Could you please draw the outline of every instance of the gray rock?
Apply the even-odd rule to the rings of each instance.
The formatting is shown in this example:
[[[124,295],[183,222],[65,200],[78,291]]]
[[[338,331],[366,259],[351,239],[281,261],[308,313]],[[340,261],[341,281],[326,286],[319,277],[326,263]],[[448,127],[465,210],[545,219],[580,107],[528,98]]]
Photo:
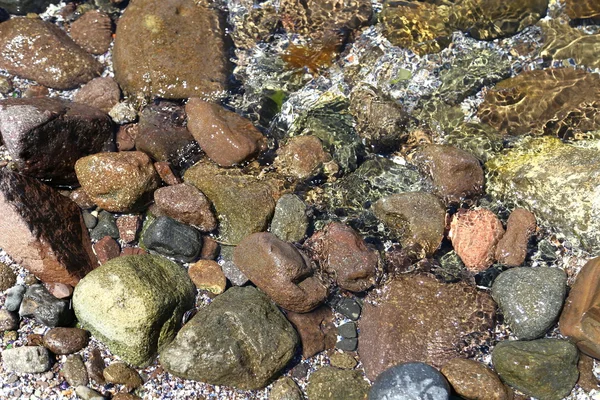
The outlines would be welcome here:
[[[48,350],[41,346],[22,346],[2,351],[2,360],[3,366],[6,371],[20,373],[18,374],[33,373],[41,373],[49,370],[51,364]]]
[[[191,226],[187,225],[165,216],[162,216],[155,219],[142,234],[141,242],[148,250],[152,250],[158,253],[181,261],[188,262],[194,261],[199,255],[202,248],[202,239],[198,230]]]
[[[282,377],[275,382],[269,394],[269,400],[303,400],[304,397],[301,390],[293,379],[289,377]]]
[[[105,400],[106,398],[96,391],[86,386],[81,385],[83,386],[77,386],[75,390],[78,397],[79,396],[81,399],[86,400]]]
[[[19,328],[19,324],[20,320],[18,314],[1,308],[0,313],[0,332],[12,330],[16,330]]]
[[[0,0],[0,7],[13,14],[20,15],[25,15],[29,13],[41,13],[45,11],[49,4],[55,4],[59,2],[59,0]]]
[[[579,373],[577,368],[578,358],[578,351],[575,345],[565,340],[553,339],[540,339],[531,341],[501,341],[494,349],[492,353],[492,360],[495,370],[505,383],[521,391],[528,396],[548,400],[558,400],[568,396],[577,381]]]
[[[450,398],[450,387],[444,376],[436,369],[428,364],[417,362],[411,362],[394,366],[386,370],[380,374],[373,384],[369,393],[369,400],[404,400],[409,399],[432,400],[446,400]]]
[[[167,371],[178,377],[219,385],[225,385],[247,390],[263,388],[293,358],[298,341],[298,335],[285,317],[266,295],[252,287],[233,287],[214,299],[209,306],[200,310],[181,330],[174,341],[160,353],[160,362]]]
[[[69,385],[76,387],[81,385],[84,386],[89,383],[89,379],[86,367],[81,356],[78,354],[73,355],[69,355],[63,365],[61,369],[61,373]]]
[[[492,296],[504,314],[505,320],[519,339],[526,340],[535,339],[544,335],[546,331],[550,329],[560,314],[566,293],[566,274],[561,269],[544,267],[536,268],[523,267],[510,269],[502,273],[496,278],[492,287]]]
[[[346,338],[356,338],[357,336],[357,328],[355,323],[353,322],[348,322],[338,327],[338,334],[343,337]]]
[[[106,236],[110,236],[114,239],[119,239],[119,232],[114,218],[111,214],[110,218],[106,217],[98,219],[97,225],[92,229],[90,233],[90,237],[94,240],[99,240]]]
[[[358,339],[356,338],[343,338],[343,339],[337,342],[336,344],[336,348],[345,351],[354,351],[357,349],[358,343]]]
[[[132,255],[119,257],[110,260],[87,275],[75,288],[73,295],[73,306],[79,322],[114,353],[133,366],[143,366],[151,362],[157,350],[172,340],[181,322],[184,312],[192,308],[194,304],[195,294],[194,286],[184,268],[160,256],[148,255]]]
[[[358,320],[360,316],[361,312],[361,307],[358,302],[350,298],[342,298],[335,306],[335,310],[338,312],[354,321]]]
[[[13,312],[18,311],[27,288],[23,285],[16,285],[8,290],[4,305],[7,310]]]
[[[85,224],[88,229],[92,229],[95,228],[98,222],[98,219],[88,211],[83,209],[82,214],[83,220]]]
[[[281,240],[288,242],[296,242],[301,240],[305,237],[308,226],[308,219],[306,215],[306,205],[299,197],[293,194],[285,194],[277,201],[273,218],[271,224],[270,231]]]
[[[220,254],[221,258],[219,262],[223,272],[232,285],[237,286],[242,286],[246,284],[249,280],[243,272],[237,267],[233,261],[233,252],[236,246],[230,246],[222,245]]]
[[[48,292],[46,288],[40,284],[29,286],[25,293],[19,309],[19,316],[33,317],[41,323],[49,327],[64,326],[70,325],[74,319],[74,314],[70,304],[69,300],[58,299]]]

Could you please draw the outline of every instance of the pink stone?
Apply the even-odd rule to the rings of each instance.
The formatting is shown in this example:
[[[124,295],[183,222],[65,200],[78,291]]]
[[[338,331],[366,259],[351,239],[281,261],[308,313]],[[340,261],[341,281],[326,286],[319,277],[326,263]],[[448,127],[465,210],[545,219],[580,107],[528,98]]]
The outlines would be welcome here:
[[[141,216],[137,215],[124,215],[117,218],[116,223],[119,231],[119,235],[122,240],[126,243],[130,243],[136,240],[137,234],[141,226]]]
[[[114,239],[109,236],[105,236],[92,246],[95,252],[99,262],[101,265],[111,259],[120,256],[120,248],[118,243]]]

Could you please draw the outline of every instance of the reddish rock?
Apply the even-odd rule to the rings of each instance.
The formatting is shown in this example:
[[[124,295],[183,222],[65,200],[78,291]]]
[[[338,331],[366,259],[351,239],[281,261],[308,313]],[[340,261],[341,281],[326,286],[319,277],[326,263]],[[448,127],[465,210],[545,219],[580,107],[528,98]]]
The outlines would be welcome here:
[[[107,52],[112,41],[112,23],[110,18],[106,13],[96,10],[92,10],[87,12],[70,25],[70,34],[73,40],[86,51],[92,54],[99,55]]]
[[[300,313],[308,312],[314,309],[326,299],[328,290],[319,277],[314,275],[309,259],[291,244],[282,241],[270,233],[261,232],[252,234],[241,241],[234,251],[234,263],[255,285],[269,296],[275,303],[288,310]]]
[[[224,292],[227,284],[227,280],[221,268],[218,263],[212,260],[200,260],[190,266],[188,272],[190,278],[197,288],[201,290],[206,290],[217,295]]]
[[[74,202],[81,208],[85,210],[85,209],[89,209],[95,207],[96,205],[92,200],[85,192],[82,188],[77,188],[70,193],[69,198]]]
[[[175,175],[168,162],[155,162],[154,166],[162,181],[168,185],[176,185],[182,183],[182,179]]]
[[[258,129],[253,125],[251,121],[219,105],[203,101],[198,98],[191,98],[186,105],[185,109],[188,117],[188,129],[209,158],[221,166],[233,166],[266,149],[266,139]]]
[[[594,359],[585,354],[580,354],[578,363],[579,377],[577,384],[586,391],[589,392],[592,390],[600,390],[600,383],[593,373],[594,367]]]
[[[415,163],[429,175],[433,181],[434,193],[447,202],[456,203],[481,194],[483,189],[484,179],[483,170],[478,159],[471,154],[461,149],[447,145],[438,145],[432,144],[421,148],[416,152],[413,159]]]
[[[308,135],[304,136],[292,137],[288,142],[277,151],[277,157],[273,163],[280,173],[303,180],[310,178],[320,173],[324,163],[331,161],[331,156],[323,150],[322,142],[316,137]]]
[[[144,249],[137,247],[126,247],[122,249],[121,256],[134,255],[140,255],[147,254],[147,253]]]
[[[384,370],[396,364],[415,361],[427,363],[439,368],[450,360],[460,356],[460,351],[472,333],[485,333],[494,326],[496,305],[489,294],[482,292],[463,282],[452,284],[441,283],[432,277],[424,275],[400,275],[377,291],[370,292],[366,299],[359,325],[360,330],[358,351],[367,376],[370,380],[374,380]]]
[[[97,265],[97,260],[93,253],[89,236],[78,206],[70,200],[37,180],[0,168],[0,243],[0,247],[8,253],[11,258],[34,274],[44,282],[56,282],[74,285]]]
[[[120,125],[116,135],[116,143],[118,151],[132,151],[135,147],[135,139],[139,131],[139,125],[136,123],[130,124]]]
[[[106,382],[103,373],[105,366],[104,360],[101,353],[99,349],[94,348],[91,353],[87,362],[86,361],[86,366],[89,377],[99,384],[103,384]]]
[[[318,232],[309,239],[307,246],[311,249],[323,270],[332,275],[339,286],[344,289],[355,292],[363,291],[374,285],[379,261],[379,256],[377,251],[366,246],[361,236],[350,227],[341,223],[334,222],[326,226],[323,230]]]
[[[99,109],[107,113],[117,104],[119,103],[120,97],[120,90],[115,80],[109,77],[98,77],[87,83],[76,92],[73,98],[75,102],[85,104]]]
[[[203,236],[203,244],[200,256],[202,260],[203,259],[208,259],[213,260],[217,257],[219,250],[219,243],[210,237],[208,236]]]
[[[441,372],[448,380],[455,392],[462,398],[472,400],[512,400],[512,391],[504,385],[496,373],[481,363],[472,360],[456,358],[451,360],[442,367]]]
[[[476,273],[484,270],[491,266],[494,261],[495,253],[497,245],[504,232],[501,222],[494,213],[486,209],[477,209],[475,210],[459,210],[454,216],[452,220],[448,236],[452,242],[455,251],[459,256],[469,271]]]
[[[119,256],[121,251],[118,243],[114,239],[109,236],[105,236],[93,245],[94,250],[98,259],[98,261],[101,265],[111,259],[115,258]]]
[[[57,355],[63,355],[72,354],[86,347],[89,341],[89,335],[87,331],[77,328],[68,328],[60,327],[50,329],[44,336],[43,342],[44,346]]]
[[[73,287],[71,285],[67,285],[62,283],[53,282],[51,283],[45,283],[44,285],[47,291],[55,297],[59,299],[66,299],[72,296],[73,291]]]
[[[334,316],[332,310],[327,306],[323,305],[308,313],[297,313],[288,311],[286,314],[287,319],[293,324],[300,337],[302,345],[302,355],[305,359],[313,356],[322,351],[334,348],[337,340],[336,328],[334,324]]]
[[[159,178],[149,157],[141,152],[100,153],[78,159],[75,166],[77,177],[81,185],[90,198],[102,209],[113,212],[128,212],[142,206],[149,198],[152,193],[159,185]]]
[[[209,232],[215,229],[217,225],[216,219],[211,209],[210,203],[204,194],[193,186],[186,184],[179,184],[160,188],[154,192],[154,198],[155,204],[161,214],[168,216],[183,223],[192,225],[205,232]]]
[[[534,214],[524,209],[519,209],[514,210],[510,215],[507,222],[507,228],[505,233],[497,244],[495,255],[497,261],[505,265],[515,267],[520,266],[525,260],[527,253],[527,246],[531,235],[535,232],[536,226],[536,220]]]
[[[45,97],[49,95],[49,90],[47,87],[40,85],[29,85],[24,93],[22,97],[25,98],[36,98]]]
[[[140,215],[123,215],[117,218],[116,222],[119,232],[119,236],[121,240],[126,243],[130,243],[136,240],[139,231],[142,225],[142,219]]]

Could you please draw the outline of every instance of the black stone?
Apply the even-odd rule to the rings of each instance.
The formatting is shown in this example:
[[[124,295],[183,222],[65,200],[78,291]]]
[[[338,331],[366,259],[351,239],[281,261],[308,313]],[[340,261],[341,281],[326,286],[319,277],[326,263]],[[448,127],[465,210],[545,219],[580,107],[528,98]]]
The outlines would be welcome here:
[[[96,226],[98,222],[97,218],[88,211],[84,210],[83,212],[82,210],[82,216],[85,224],[88,229],[92,229]]]
[[[337,303],[335,307],[336,311],[340,313],[350,319],[354,321],[358,320],[360,316],[361,312],[361,307],[358,302],[350,298],[343,298]]]
[[[90,237],[94,240],[99,240],[106,236],[110,236],[114,239],[119,239],[119,232],[118,228],[114,219],[111,214],[111,218],[104,218],[100,217],[96,226],[91,230]]]
[[[358,339],[356,338],[343,338],[343,339],[337,342],[336,344],[336,348],[337,348],[344,351],[355,351],[357,347],[358,343]]]
[[[74,313],[69,300],[62,300],[55,297],[46,290],[44,286],[40,284],[36,284],[29,287],[25,293],[23,300],[20,306],[19,313],[20,317],[33,317],[41,323],[49,327],[68,326],[74,321]]]
[[[353,322],[348,322],[338,327],[338,334],[343,337],[346,338],[356,338],[357,336],[357,328],[355,323]]]
[[[28,13],[41,13],[45,11],[49,4],[56,4],[61,0],[0,0],[0,7],[3,7],[7,11],[13,14],[20,15],[24,15]]]
[[[394,366],[386,370],[379,375],[371,388],[368,396],[369,400],[401,400],[410,399],[433,400],[448,400],[450,397],[450,387],[444,376],[436,369],[428,364],[417,362],[411,362]]]
[[[191,226],[183,224],[169,217],[162,216],[154,220],[143,233],[142,239],[142,243],[147,249],[169,257],[185,262],[190,262],[197,259],[202,247],[202,239],[199,231]]]

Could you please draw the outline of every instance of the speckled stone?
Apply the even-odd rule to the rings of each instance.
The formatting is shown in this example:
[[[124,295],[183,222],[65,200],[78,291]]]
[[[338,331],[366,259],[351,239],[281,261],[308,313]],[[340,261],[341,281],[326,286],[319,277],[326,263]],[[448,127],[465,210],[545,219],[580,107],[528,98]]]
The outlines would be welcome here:
[[[296,383],[292,378],[288,377],[282,377],[275,382],[269,394],[269,400],[303,400],[304,398],[302,392]]]
[[[47,349],[41,346],[23,346],[2,350],[2,363],[3,367],[6,371],[13,372],[20,374],[33,373],[39,373],[47,371],[50,369],[51,363],[49,353]]]
[[[0,292],[3,292],[14,286],[16,283],[16,276],[12,269],[7,265],[3,263],[0,263]]]
[[[89,333],[83,329],[75,328],[54,328],[49,330],[44,336],[44,346],[57,355],[65,355],[74,353],[86,347],[89,340]]]
[[[0,309],[0,332],[3,332],[13,330],[18,330],[19,326],[20,319],[17,313],[12,312],[5,309]]]
[[[306,204],[297,196],[293,194],[285,194],[277,201],[272,221],[271,220],[270,232],[282,240],[288,242],[296,242],[300,241],[305,237],[309,222],[306,213]]]
[[[451,392],[449,384],[440,372],[428,364],[417,362],[411,362],[393,366],[380,374],[371,387],[369,394],[369,400],[399,400],[412,399],[435,400],[448,400]]]
[[[512,400],[512,391],[504,385],[496,373],[481,363],[469,359],[455,358],[444,365],[441,370],[442,374],[446,377],[457,394],[466,399],[471,400]]]
[[[67,382],[72,386],[87,385],[89,382],[89,377],[84,363],[82,358],[79,354],[75,354],[67,357],[62,367],[60,372],[64,377]]]
[[[131,368],[124,363],[120,362],[116,362],[109,365],[103,370],[103,375],[106,381],[112,383],[117,384],[121,384],[125,386],[130,390],[138,387],[142,385],[143,381],[141,377],[137,371]]]
[[[355,370],[348,370],[331,367],[323,367],[314,372],[310,375],[306,391],[308,400],[335,400],[339,399],[352,400],[364,400],[369,389],[369,385],[360,372]]]

